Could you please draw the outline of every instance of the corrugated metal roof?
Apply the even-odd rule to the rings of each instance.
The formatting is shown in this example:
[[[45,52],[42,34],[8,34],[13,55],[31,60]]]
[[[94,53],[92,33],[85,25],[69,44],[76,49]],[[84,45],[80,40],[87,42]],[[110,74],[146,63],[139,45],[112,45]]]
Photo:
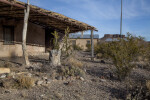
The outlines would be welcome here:
[[[83,36],[80,34],[71,34],[70,33],[69,38],[78,39],[76,38],[86,39],[90,39],[91,37],[91,35],[87,34],[83,35]],[[93,37],[94,39],[98,39],[99,37],[99,35],[98,34],[94,34]]]
[[[119,38],[108,38],[104,41],[108,42],[115,41],[119,41]],[[125,39],[124,37],[123,39],[127,41],[126,37]]]

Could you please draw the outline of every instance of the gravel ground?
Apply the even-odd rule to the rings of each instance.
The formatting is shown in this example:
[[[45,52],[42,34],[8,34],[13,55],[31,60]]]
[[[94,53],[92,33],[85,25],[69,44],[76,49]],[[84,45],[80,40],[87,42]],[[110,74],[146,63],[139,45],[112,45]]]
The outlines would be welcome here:
[[[78,80],[80,79],[74,80],[52,80],[52,81],[49,85],[37,86],[27,90],[27,89],[20,90],[14,89],[6,89],[1,87],[0,90],[0,100],[124,100],[126,97],[127,93],[126,84],[129,83],[127,80],[130,80],[130,82],[139,82],[150,79],[150,72],[147,70],[139,68],[135,68],[130,75],[131,77],[121,82],[117,80],[113,74],[114,69],[116,68],[112,65],[111,61],[100,59],[95,59],[95,61],[90,61],[90,56],[88,52],[80,52],[76,53],[75,58],[78,59],[84,63],[84,69],[86,73],[85,77],[84,75],[84,80]],[[17,63],[15,65],[14,63],[15,69],[14,67],[15,71],[27,71],[24,67]],[[1,59],[0,64],[3,62]]]

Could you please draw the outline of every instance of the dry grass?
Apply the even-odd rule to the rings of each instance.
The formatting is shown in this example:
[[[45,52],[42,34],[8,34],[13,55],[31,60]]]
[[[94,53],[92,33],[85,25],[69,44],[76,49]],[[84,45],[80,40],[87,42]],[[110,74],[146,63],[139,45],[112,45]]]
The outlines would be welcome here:
[[[61,100],[61,99],[63,95],[60,93],[55,92],[54,94],[57,99]]]
[[[2,80],[1,84],[3,85],[1,86],[7,89],[10,89],[18,87],[18,84],[15,79],[11,78],[11,79]]]
[[[57,72],[62,76],[69,77],[71,76],[76,77],[78,76],[83,77],[85,74],[83,70],[81,68],[72,66],[63,66],[65,67],[58,68]]]
[[[30,77],[25,76],[23,75],[24,76],[19,76],[17,79],[18,85],[19,83],[19,88],[24,88],[28,89],[34,86],[35,82],[35,79],[34,79]]]
[[[11,68],[12,66],[12,64],[10,62],[6,61],[4,62],[2,62],[4,63],[0,65],[0,69],[2,67],[8,68]]]
[[[102,53],[98,53],[96,56],[97,60],[98,59],[102,58]]]
[[[150,92],[150,81],[149,79],[146,83],[146,85]]]
[[[72,66],[82,68],[83,67],[83,63],[80,61],[72,57],[70,57],[67,62],[67,64],[71,65]]]

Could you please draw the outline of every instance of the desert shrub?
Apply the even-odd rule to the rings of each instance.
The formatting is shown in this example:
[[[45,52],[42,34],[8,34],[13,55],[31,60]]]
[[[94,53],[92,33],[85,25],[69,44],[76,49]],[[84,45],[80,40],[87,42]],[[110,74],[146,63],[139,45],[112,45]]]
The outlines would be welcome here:
[[[128,88],[128,94],[126,98],[126,100],[149,100],[150,96],[150,91],[146,85],[144,81],[143,83],[139,84],[137,84],[135,83],[130,86],[130,88]],[[150,83],[146,83],[149,84],[150,84]]]
[[[108,43],[104,43],[97,46],[95,48],[96,53],[102,53],[102,56],[106,58],[110,58],[113,62],[114,66],[115,64],[116,70],[115,72],[118,77],[119,80],[122,80],[123,79],[130,74],[130,73],[134,66],[136,65],[132,62],[136,60],[136,58],[144,53],[143,46],[143,45],[139,43],[143,40],[141,38],[132,36],[130,33],[127,33],[127,38],[125,39],[117,39],[120,41],[113,41]]]
[[[146,83],[146,85],[149,90],[150,93],[150,81],[149,79]]]
[[[1,81],[0,82],[1,85],[0,86],[1,86],[8,89],[24,89],[24,88],[28,89],[34,86],[35,80],[33,78],[22,75],[23,76],[19,76],[16,78],[8,78]]]
[[[148,43],[147,46],[145,55],[146,57],[144,58],[147,58],[149,63],[150,63],[150,43]]]
[[[96,54],[101,54],[101,58],[109,58],[110,52],[109,47],[109,43],[103,43],[95,45],[94,49]]]
[[[97,60],[98,59],[102,58],[102,54],[101,53],[97,53],[96,56]]]
[[[0,83],[1,85],[0,86],[1,86],[7,89],[10,89],[18,87],[18,84],[16,80],[12,78],[10,79],[6,79],[1,81]]]
[[[3,67],[10,68],[12,67],[12,64],[10,62],[6,61],[3,66]]]
[[[135,68],[135,64],[131,62],[135,61],[138,56],[142,54],[142,45],[139,45],[140,40],[138,39],[140,38],[134,37],[130,34],[128,32],[127,36],[128,35],[125,41],[125,39],[122,39],[118,42],[112,42],[110,45],[110,58],[111,58],[113,62],[116,67],[116,73],[118,77],[120,80],[125,78],[131,71],[134,66]]]
[[[33,78],[22,75],[23,76],[19,76],[17,79],[18,84],[18,88],[24,88],[28,89],[34,86],[35,80]]]
[[[89,52],[91,51],[91,44],[86,44],[87,49],[85,50]]]
[[[75,55],[76,57],[76,52],[73,52],[72,55],[71,55],[64,60],[62,64],[65,66],[73,66],[81,68],[83,67],[84,63],[78,60],[79,59],[74,59],[76,58]]]
[[[72,76],[83,76],[84,74],[84,72],[81,68],[72,66],[64,66],[66,67],[62,67],[58,69],[58,73],[63,76],[67,77]]]
[[[78,45],[72,45],[73,49],[74,50],[76,50],[79,51],[83,49]]]
[[[83,63],[80,61],[72,57],[70,57],[67,62],[67,64],[73,66],[82,68],[80,67],[83,67]]]

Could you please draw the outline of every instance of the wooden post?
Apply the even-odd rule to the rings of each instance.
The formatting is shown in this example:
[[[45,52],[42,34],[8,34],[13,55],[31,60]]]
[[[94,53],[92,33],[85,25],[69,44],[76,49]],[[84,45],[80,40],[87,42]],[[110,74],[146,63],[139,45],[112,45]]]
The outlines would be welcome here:
[[[121,39],[122,31],[122,0],[121,1],[121,13],[120,26],[120,37]]]
[[[81,38],[83,38],[84,31],[82,31],[81,34]]]
[[[23,54],[25,61],[25,63],[27,66],[30,65],[29,59],[28,58],[28,54],[26,48],[26,43],[27,31],[28,21],[30,9],[29,4],[29,0],[27,2],[27,7],[28,8],[24,9],[24,15],[25,13],[24,18],[24,23],[22,37],[22,46]]]
[[[91,60],[95,61],[94,60],[94,49],[93,36],[93,30],[91,30]]]

